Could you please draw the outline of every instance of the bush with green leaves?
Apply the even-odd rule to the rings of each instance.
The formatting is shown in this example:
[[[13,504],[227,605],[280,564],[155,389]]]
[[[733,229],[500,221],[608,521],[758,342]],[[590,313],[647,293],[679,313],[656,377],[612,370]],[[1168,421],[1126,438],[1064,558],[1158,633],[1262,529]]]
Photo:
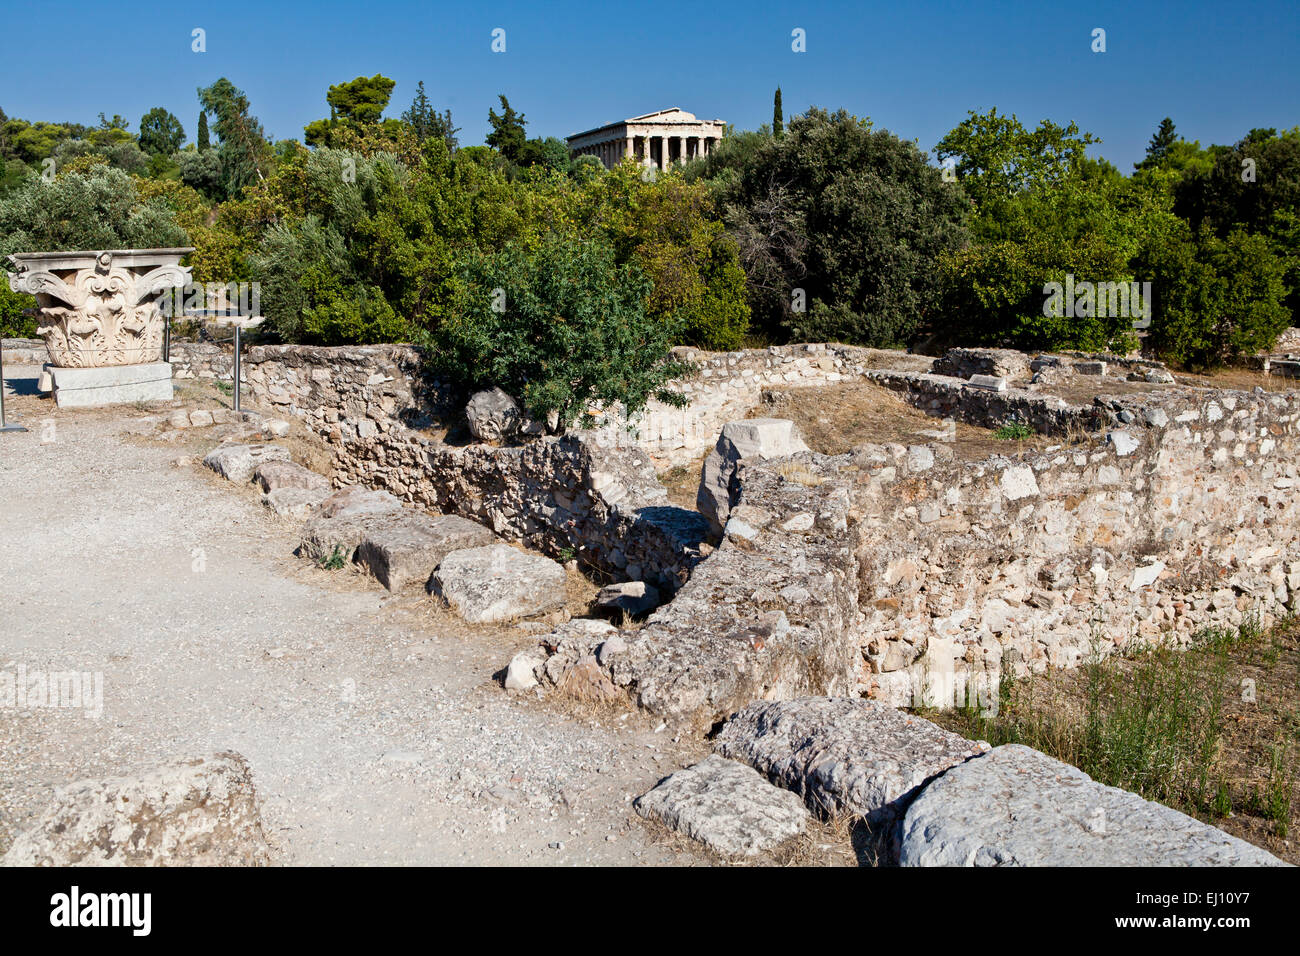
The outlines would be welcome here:
[[[763,332],[803,341],[835,341],[894,347],[908,342],[920,324],[933,317],[941,288],[933,262],[941,255],[964,245],[966,201],[916,146],[843,111],[831,113],[815,108],[791,120],[781,138],[751,134],[732,144],[725,138],[715,157],[689,172],[712,184],[748,280],[749,302]]]
[[[588,421],[587,409],[622,403],[630,412],[640,409],[652,396],[679,406],[683,400],[663,388],[686,370],[669,356],[673,330],[666,322],[646,315],[647,281],[634,265],[617,265],[612,248],[606,242],[547,235],[531,250],[512,242],[498,252],[474,256],[465,266],[464,285],[455,314],[442,323],[432,337],[431,360],[437,370],[468,388],[498,386],[517,397],[533,417],[543,419],[554,412],[565,426]]]
[[[21,252],[173,247],[188,245],[188,235],[178,223],[174,209],[161,197],[143,199],[135,181],[125,172],[100,163],[85,170],[65,171],[48,183],[33,173],[19,187],[0,197],[0,255]]]
[[[1291,322],[1291,312],[1285,307],[1287,261],[1276,253],[1267,237],[1236,229],[1221,240],[1207,229],[1193,240],[1188,229],[1145,251],[1140,266],[1151,277],[1154,298],[1151,337],[1159,353],[1169,361],[1192,368],[1215,368],[1240,357],[1269,350]]]

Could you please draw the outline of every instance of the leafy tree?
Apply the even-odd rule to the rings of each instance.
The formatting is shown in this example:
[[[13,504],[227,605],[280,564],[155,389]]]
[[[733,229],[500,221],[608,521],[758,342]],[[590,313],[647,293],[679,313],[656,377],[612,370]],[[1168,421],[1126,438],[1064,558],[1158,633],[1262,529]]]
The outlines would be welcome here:
[[[61,172],[52,183],[44,183],[39,176],[32,175],[18,188],[0,198],[0,256],[16,252],[187,246],[189,237],[177,222],[175,212],[163,199],[142,199],[134,180],[120,169],[111,168],[99,160],[86,171],[70,170]]]
[[[455,314],[440,326],[433,338],[432,360],[437,368],[468,387],[497,384],[520,398],[532,416],[543,419],[553,411],[566,426],[582,419],[589,406],[622,403],[630,412],[640,409],[653,396],[680,406],[682,399],[664,388],[685,369],[670,359],[671,329],[645,314],[646,281],[633,266],[616,266],[612,249],[604,243],[547,235],[533,251],[511,242],[498,252],[472,258],[466,266],[464,288]]]
[[[163,107],[154,107],[142,117],[140,124],[139,144],[142,150],[151,155],[170,155],[179,149],[185,138],[185,132],[179,120]]]
[[[216,117],[214,128],[219,140],[218,150],[221,163],[223,188],[227,196],[236,197],[252,182],[265,180],[270,163],[270,148],[260,122],[250,114],[248,98],[224,76],[211,86],[198,91],[200,103],[204,110]]]
[[[149,168],[149,157],[140,148],[135,139],[128,136],[125,140],[107,142],[102,139],[98,142],[88,139],[67,139],[59,143],[53,153],[57,169],[62,169],[82,157],[97,156],[102,157],[109,165],[135,175],[142,175]]]
[[[1222,240],[1206,229],[1194,240],[1186,228],[1146,250],[1140,266],[1150,276],[1155,290],[1151,334],[1159,353],[1169,360],[1194,368],[1216,367],[1241,356],[1254,354],[1271,348],[1290,321],[1290,313],[1284,304],[1286,263],[1266,238],[1236,228]]]
[[[571,166],[570,152],[566,143],[555,137],[547,137],[543,139],[532,139],[527,141],[517,154],[517,161],[520,166],[540,166],[560,172],[567,172]]]
[[[784,131],[781,88],[778,86],[775,91],[774,98],[772,130],[773,135],[778,138],[782,136]]]
[[[212,149],[203,150],[188,148],[177,153],[180,181],[200,193],[210,201],[219,201],[224,195],[221,161],[218,152]]]
[[[841,110],[834,114],[815,108],[791,120],[782,138],[724,138],[717,152],[702,164],[701,177],[712,184],[747,277],[750,305],[764,332],[809,341],[832,340],[874,345],[902,345],[937,309],[940,284],[932,263],[945,251],[959,247],[965,241],[965,200],[915,146]]]
[[[505,94],[498,94],[503,111],[499,116],[494,109],[489,109],[489,122],[493,130],[486,138],[487,145],[496,149],[509,161],[515,163],[520,162],[520,155],[527,141],[525,132],[526,120],[524,114],[516,112],[510,105]]]
[[[337,146],[333,134],[341,127],[368,127],[378,123],[389,101],[396,82],[377,73],[374,77],[359,76],[350,81],[330,86],[326,98],[331,110],[330,119],[311,122],[305,129],[305,140],[309,146]]]
[[[1089,133],[1080,133],[1075,122],[1063,127],[1044,119],[1034,131],[1027,130],[1014,115],[999,115],[995,107],[985,114],[971,111],[966,119],[936,144],[936,154],[940,160],[956,157],[955,170],[965,192],[981,210],[993,203],[1008,201],[1024,191],[1055,187],[1067,179],[1084,159],[1086,147],[1099,141]]]
[[[196,140],[197,148],[200,152],[207,151],[210,147],[210,141],[208,121],[206,111],[201,111],[199,115]]]

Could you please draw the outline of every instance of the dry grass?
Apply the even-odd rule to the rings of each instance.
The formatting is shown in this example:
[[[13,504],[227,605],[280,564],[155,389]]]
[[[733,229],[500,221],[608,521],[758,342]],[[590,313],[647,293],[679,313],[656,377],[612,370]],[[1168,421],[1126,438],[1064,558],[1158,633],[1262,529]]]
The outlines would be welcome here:
[[[869,382],[856,381],[827,386],[784,389],[786,397],[751,413],[794,420],[810,449],[826,455],[844,454],[869,443],[923,444],[941,442],[948,444],[959,459],[980,460],[995,455],[1014,457],[1055,444],[1061,440],[1038,435],[1021,442],[994,439],[990,430],[934,418],[906,403],[892,391]]]
[[[1205,820],[1292,863],[1300,863],[1300,791],[1300,627],[1291,622],[1265,633],[1248,625],[1235,632],[1207,631],[1191,649],[1154,648],[1127,658],[1092,659],[1076,671],[1056,671],[1003,684],[997,715],[984,717],[972,710],[926,713],[929,718],[966,736],[1000,744],[1018,741],[1077,766],[1102,783],[1122,787]]]

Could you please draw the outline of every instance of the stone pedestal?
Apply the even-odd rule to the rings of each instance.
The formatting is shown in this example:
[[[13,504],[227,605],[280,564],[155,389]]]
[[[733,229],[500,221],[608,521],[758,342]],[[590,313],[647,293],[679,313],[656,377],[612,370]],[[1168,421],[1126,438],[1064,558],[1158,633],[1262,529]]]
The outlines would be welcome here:
[[[71,368],[46,365],[42,374],[42,381],[48,376],[56,403],[60,407],[88,407],[144,401],[169,401],[173,398],[171,365],[168,361],[159,361],[132,365]]]

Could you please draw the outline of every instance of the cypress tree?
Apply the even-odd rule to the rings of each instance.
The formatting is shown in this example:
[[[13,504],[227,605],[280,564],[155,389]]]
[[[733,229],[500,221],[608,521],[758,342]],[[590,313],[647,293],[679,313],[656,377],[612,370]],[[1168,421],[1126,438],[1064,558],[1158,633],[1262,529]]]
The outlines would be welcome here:
[[[210,146],[209,132],[206,111],[201,111],[198,122],[197,141],[197,149],[201,152],[207,150]]]
[[[775,91],[773,113],[773,135],[780,138],[783,134],[783,121],[782,96],[780,87],[778,86]]]

